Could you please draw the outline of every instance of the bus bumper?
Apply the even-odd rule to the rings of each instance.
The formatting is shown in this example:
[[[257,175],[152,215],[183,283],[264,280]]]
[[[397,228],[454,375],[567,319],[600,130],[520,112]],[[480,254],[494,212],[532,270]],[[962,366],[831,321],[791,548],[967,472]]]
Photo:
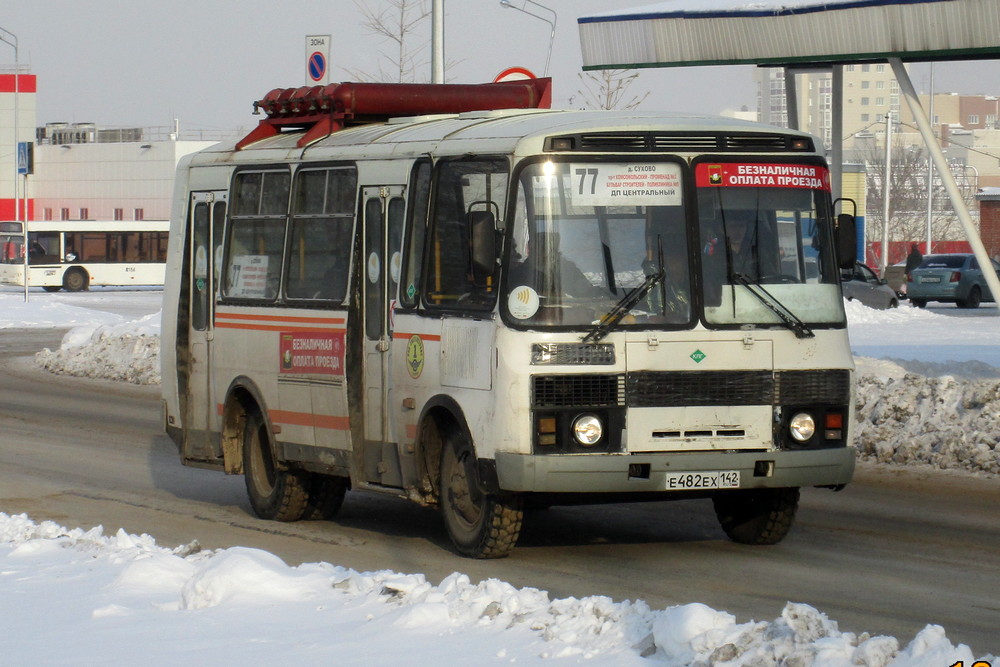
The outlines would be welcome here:
[[[633,454],[540,455],[497,452],[495,456],[497,481],[500,489],[510,492],[577,493],[668,492],[668,473],[707,473],[736,471],[740,473],[739,488],[768,488],[822,486],[841,486],[851,481],[854,472],[856,451],[852,446],[832,449],[810,450],[785,450],[770,452],[712,452]]]

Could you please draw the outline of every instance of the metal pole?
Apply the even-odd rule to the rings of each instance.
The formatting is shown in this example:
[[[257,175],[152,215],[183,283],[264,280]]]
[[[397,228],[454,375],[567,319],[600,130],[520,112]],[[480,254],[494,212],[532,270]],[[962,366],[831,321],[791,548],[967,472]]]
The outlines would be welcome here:
[[[432,75],[431,82],[437,84],[444,83],[444,17],[443,0],[433,0],[432,11]]]
[[[832,66],[831,79],[831,173],[831,184],[834,200],[843,197],[843,102],[843,66],[838,64]]]
[[[523,0],[521,8],[512,4],[512,0],[499,0],[502,7],[515,9],[546,22],[550,24],[550,40],[543,72],[543,76],[547,76],[555,37],[557,18],[557,13],[552,9],[533,0]],[[552,14],[551,20],[525,9],[525,5],[529,3]]]
[[[884,278],[888,262],[889,226],[891,159],[892,135],[892,110],[886,113],[885,159],[883,179],[883,215],[882,248],[880,264],[880,275]]]
[[[925,254],[932,254],[932,230],[933,208],[933,186],[934,164],[929,152],[928,154],[927,209],[926,246]],[[932,131],[934,120],[934,63],[930,63],[930,76],[929,115]]]
[[[799,129],[799,122],[796,78],[795,71],[786,66],[784,69],[784,75],[786,107],[787,128],[795,130]]]
[[[991,292],[996,299],[995,303],[1000,309],[1000,281],[968,211],[949,167],[947,160],[936,141],[932,128],[921,106],[906,69],[899,58],[890,58],[889,61],[905,98],[916,121],[921,134],[930,152],[955,211],[964,229],[966,236],[979,263]]]
[[[20,172],[18,161],[19,155],[19,143],[18,139],[19,121],[18,117],[19,97],[19,56],[18,39],[14,34],[4,28],[0,28],[0,40],[14,48],[15,59],[14,74],[14,99],[13,122],[13,159],[14,167],[13,171],[14,203],[14,215],[15,221],[20,221],[20,201],[18,183]],[[23,229],[24,271],[24,301],[28,302],[28,241],[27,218],[27,207],[25,204],[25,219]]]

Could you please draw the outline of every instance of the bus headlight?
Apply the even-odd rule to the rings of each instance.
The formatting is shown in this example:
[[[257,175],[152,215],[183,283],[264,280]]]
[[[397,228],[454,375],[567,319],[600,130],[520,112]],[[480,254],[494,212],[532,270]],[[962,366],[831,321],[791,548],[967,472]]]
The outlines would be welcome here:
[[[588,447],[593,445],[600,441],[603,435],[603,425],[600,419],[594,415],[590,414],[586,414],[578,417],[573,422],[572,429],[574,437],[579,444],[583,446]]]
[[[812,438],[816,429],[816,425],[812,416],[806,413],[798,413],[792,417],[789,423],[789,428],[791,436],[798,442],[806,442]]]

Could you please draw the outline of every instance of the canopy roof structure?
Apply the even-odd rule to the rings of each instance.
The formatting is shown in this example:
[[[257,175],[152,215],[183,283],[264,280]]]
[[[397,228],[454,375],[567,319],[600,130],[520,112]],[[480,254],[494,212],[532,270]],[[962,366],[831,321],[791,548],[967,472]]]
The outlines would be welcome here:
[[[843,63],[898,58],[904,61],[951,60],[1000,57],[1000,2],[989,0],[670,0],[651,5],[584,16],[578,19],[584,70],[732,64],[778,65]]]
[[[993,294],[1000,294],[1000,283],[963,200],[904,65],[903,61],[978,59],[1000,58],[1000,0],[668,0],[652,5],[585,16],[578,19],[584,70],[745,64],[785,66],[788,109],[796,109],[794,68],[829,67],[833,76],[833,136],[842,136],[842,64],[888,60],[970,243]],[[834,193],[840,194],[842,143],[834,142],[831,169]],[[795,129],[799,123],[792,113],[788,123]],[[883,240],[888,240],[888,225],[884,219]],[[883,252],[883,268],[888,256]]]

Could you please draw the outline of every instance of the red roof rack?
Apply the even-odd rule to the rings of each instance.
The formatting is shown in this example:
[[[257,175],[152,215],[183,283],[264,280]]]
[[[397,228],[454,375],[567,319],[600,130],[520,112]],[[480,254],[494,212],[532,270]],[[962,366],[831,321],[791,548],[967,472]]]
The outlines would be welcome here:
[[[254,113],[264,112],[266,116],[255,129],[237,143],[236,149],[240,150],[253,143],[278,134],[283,130],[305,132],[296,145],[304,147],[350,125],[383,122],[391,117],[468,112],[485,110],[551,108],[551,77],[484,84],[420,84],[344,83],[308,87],[275,89],[254,103]]]

